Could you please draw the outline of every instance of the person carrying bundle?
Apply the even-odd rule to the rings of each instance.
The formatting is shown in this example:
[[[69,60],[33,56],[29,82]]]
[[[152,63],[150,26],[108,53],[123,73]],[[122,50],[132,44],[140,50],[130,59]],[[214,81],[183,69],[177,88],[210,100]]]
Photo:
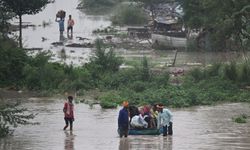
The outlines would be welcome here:
[[[64,22],[65,18],[64,20],[66,13],[66,12],[62,10],[61,10],[57,12],[55,21],[58,22],[59,26],[59,29],[60,35],[63,35],[64,29]],[[59,17],[59,21],[58,19]]]

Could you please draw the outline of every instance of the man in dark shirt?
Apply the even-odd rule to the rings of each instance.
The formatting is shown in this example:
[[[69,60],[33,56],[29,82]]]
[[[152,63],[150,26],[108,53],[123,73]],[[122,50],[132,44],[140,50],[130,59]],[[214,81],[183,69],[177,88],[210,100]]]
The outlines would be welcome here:
[[[129,123],[129,113],[128,108],[129,104],[128,101],[124,101],[123,104],[123,108],[119,111],[118,124],[118,132],[120,136],[120,138],[124,136],[125,137],[129,136],[128,135]]]

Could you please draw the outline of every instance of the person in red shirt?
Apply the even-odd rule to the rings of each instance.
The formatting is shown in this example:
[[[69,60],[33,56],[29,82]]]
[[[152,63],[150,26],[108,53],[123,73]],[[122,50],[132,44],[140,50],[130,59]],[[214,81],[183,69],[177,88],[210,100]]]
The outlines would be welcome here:
[[[71,31],[71,37],[73,34],[73,27],[75,23],[74,20],[73,20],[71,15],[69,15],[69,18],[67,24],[67,33],[69,36],[69,31]]]
[[[64,128],[63,128],[65,131],[70,123],[70,130],[74,129],[73,128],[74,114],[74,106],[72,102],[73,101],[73,97],[72,96],[68,96],[68,100],[69,101],[65,102],[63,110],[64,114],[64,116],[65,124],[66,124]]]

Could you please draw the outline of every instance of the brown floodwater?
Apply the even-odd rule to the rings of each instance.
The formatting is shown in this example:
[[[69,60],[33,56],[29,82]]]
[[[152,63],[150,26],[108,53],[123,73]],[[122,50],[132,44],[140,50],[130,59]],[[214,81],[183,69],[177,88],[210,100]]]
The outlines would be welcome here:
[[[98,105],[90,106],[82,103],[76,104],[74,128],[72,132],[68,131],[63,131],[64,122],[62,109],[64,100],[42,98],[38,99],[31,99],[22,104],[23,106],[28,108],[33,112],[38,114],[34,120],[35,121],[40,122],[40,125],[30,125],[18,127],[15,131],[13,136],[0,139],[0,150],[42,150],[46,149],[51,150],[101,150],[143,150],[147,149],[154,150],[183,150],[187,149],[198,150],[223,150],[234,149],[246,150],[250,148],[250,120],[248,119],[246,124],[239,124],[232,121],[232,117],[236,117],[242,114],[250,115],[250,105],[246,103],[240,103],[222,104],[214,106],[203,106],[181,109],[171,109],[174,116],[173,136],[162,137],[161,135],[157,136],[130,136],[126,138],[119,139],[117,132],[117,120],[119,108],[106,110],[102,109]]]
[[[87,14],[80,10],[76,9],[79,2],[79,0],[56,0],[55,3],[50,4],[41,12],[35,15],[24,15],[23,18],[24,24],[31,24],[36,26],[25,28],[23,30],[23,44],[25,48],[41,48],[44,50],[49,50],[52,55],[52,61],[55,61],[68,64],[72,64],[78,66],[83,64],[89,61],[89,58],[93,55],[93,51],[89,48],[66,47],[66,45],[74,43],[80,44],[88,42],[92,42],[97,38],[105,38],[105,36],[98,35],[92,34],[92,31],[99,28],[103,29],[106,27],[111,25],[111,21],[109,19],[110,14],[94,15]],[[140,61],[143,57],[147,57],[150,62],[158,67],[162,67],[172,64],[175,57],[175,51],[173,50],[158,51],[152,50],[151,46],[147,42],[143,42],[147,45],[140,47],[134,49],[132,44],[131,48],[118,49],[114,49],[117,54],[123,58],[128,61]],[[190,65],[204,65],[216,62],[222,62],[234,60],[241,60],[243,56],[238,53],[228,53],[224,52],[220,53],[210,52],[187,52],[183,51],[178,53],[175,65],[177,66]],[[75,22],[73,37],[71,38],[67,36],[66,32],[64,32],[63,36],[60,36],[58,29],[58,24],[55,20],[55,16],[57,11],[62,9],[65,10],[67,15],[71,14]],[[61,42],[64,44],[55,46],[51,44],[55,42]],[[78,37],[87,38],[91,40],[80,41]],[[12,24],[13,23],[18,24],[18,20],[13,20]],[[29,53],[35,54],[39,51],[33,51]],[[49,25],[43,26],[44,23]],[[67,17],[65,23],[65,29],[66,25]],[[138,38],[137,41],[141,41]],[[63,49],[64,53],[61,53]]]
[[[84,13],[80,10],[76,9],[80,0],[55,0],[55,3],[48,4],[45,9],[41,12],[35,15],[23,15],[23,24],[35,25],[30,27],[23,29],[23,44],[25,48],[41,48],[46,51],[49,50],[52,54],[52,61],[60,61],[67,64],[73,64],[80,65],[89,61],[89,57],[93,54],[90,48],[82,48],[66,47],[66,45],[74,43],[80,44],[85,43],[93,42],[97,37],[97,35],[92,34],[92,31],[100,28],[104,28],[111,25],[111,23],[108,19],[108,15],[105,14],[101,15],[88,15]],[[63,35],[64,36],[60,36],[59,30],[59,26],[57,22],[55,22],[56,14],[58,10],[66,10],[65,27],[65,31]],[[71,15],[75,22],[74,29],[72,37],[68,36],[66,32],[68,15]],[[61,58],[61,53],[60,53],[63,48],[67,56],[65,60]],[[63,45],[54,46],[51,44],[55,42],[63,42]],[[16,19],[11,22],[18,25],[18,20]],[[84,41],[79,39],[78,37],[90,39]],[[42,26],[45,22],[46,26]],[[32,52],[37,53],[38,51]]]

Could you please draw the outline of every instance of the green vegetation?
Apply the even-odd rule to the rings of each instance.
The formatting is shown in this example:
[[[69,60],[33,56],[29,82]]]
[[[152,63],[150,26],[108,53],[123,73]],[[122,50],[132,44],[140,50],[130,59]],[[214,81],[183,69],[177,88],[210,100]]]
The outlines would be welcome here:
[[[112,23],[115,25],[141,25],[146,23],[147,21],[147,17],[145,13],[142,8],[138,7],[138,5],[128,4],[121,4],[121,5],[117,7],[114,14],[111,18]]]
[[[79,8],[83,9],[85,11],[94,13],[92,12],[98,12],[102,14],[103,16],[103,12],[106,12],[110,10],[110,8],[114,8],[115,6],[125,0],[81,0],[79,6]]]
[[[238,63],[233,62],[227,63],[214,64],[205,68],[196,68],[190,71],[182,78],[177,78],[179,83],[178,86],[171,84],[171,79],[170,74],[166,71],[155,72],[151,70],[151,63],[145,58],[139,63],[131,68],[123,69],[118,69],[124,60],[116,56],[112,49],[103,46],[102,40],[97,40],[96,45],[95,56],[91,58],[90,62],[80,67],[67,66],[62,64],[49,62],[50,57],[48,53],[40,53],[34,57],[28,56],[22,51],[16,48],[15,44],[11,44],[6,42],[1,42],[0,49],[0,61],[2,62],[0,68],[0,87],[13,87],[38,91],[48,91],[56,93],[62,93],[66,91],[73,91],[84,94],[84,91],[96,89],[102,92],[97,99],[101,101],[101,106],[105,108],[115,107],[123,100],[129,100],[131,104],[137,105],[159,103],[159,102],[172,107],[185,107],[197,105],[207,105],[222,102],[250,102],[250,93],[247,88],[250,84],[250,62]]]
[[[108,10],[112,10],[111,14],[113,14],[111,18],[112,23],[115,25],[140,25],[145,24],[147,20],[147,16],[146,14],[140,6],[135,3],[134,3],[129,0],[82,0],[80,4],[79,5],[80,7],[78,8],[83,8],[88,11],[94,12],[98,11],[99,12],[104,12]],[[93,31],[97,33],[102,32],[100,31]],[[108,30],[104,31],[105,32]]]
[[[235,118],[232,118],[233,121],[237,123],[247,123],[247,115],[245,114],[241,114],[241,115]]]
[[[9,25],[8,20],[12,18],[13,16],[13,14],[8,11],[7,10],[4,5],[3,3],[4,2],[0,0],[0,39],[3,38],[7,38],[7,33],[9,29]]]
[[[42,7],[43,9],[45,5],[49,3],[49,0],[0,0],[0,4],[7,12],[11,12],[18,16],[19,20],[19,47],[22,48],[22,16],[26,14],[30,15],[31,14],[35,14],[42,10]]]
[[[13,128],[15,128],[19,126],[20,125],[36,124],[38,123],[33,123],[28,120],[35,118],[34,117],[36,116],[33,114],[28,112],[27,109],[18,107],[18,103],[14,104],[5,104],[1,103],[0,108],[0,138],[3,137],[4,137],[13,133]]]
[[[164,3],[174,2],[176,0],[130,0],[133,1],[139,4],[142,3],[144,6],[144,8],[149,8],[150,11],[152,15],[152,19],[153,21],[156,16],[156,14],[155,10],[156,12],[156,8],[155,6],[159,4]]]
[[[250,27],[249,20],[250,16],[248,15],[250,11],[250,1],[248,0],[235,1],[229,0],[198,0],[200,1],[194,0],[179,0],[183,8],[184,12],[184,20],[187,26],[192,29],[198,29],[196,30],[202,29],[199,39],[206,40],[205,44],[201,47],[207,50],[241,50],[249,49],[248,45],[250,37]]]
[[[104,34],[117,34],[118,30],[111,26],[109,26],[103,29],[97,29],[92,31],[92,33],[97,34],[103,33]]]

